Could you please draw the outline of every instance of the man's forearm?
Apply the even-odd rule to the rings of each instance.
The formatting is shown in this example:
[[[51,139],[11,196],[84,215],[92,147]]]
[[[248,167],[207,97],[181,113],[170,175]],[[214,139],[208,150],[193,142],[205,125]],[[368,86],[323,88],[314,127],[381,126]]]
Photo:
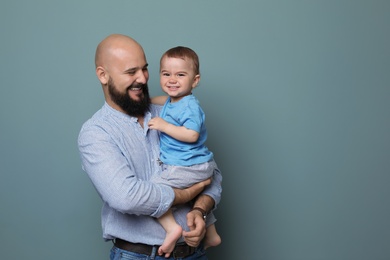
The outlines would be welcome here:
[[[207,195],[203,195],[202,193],[196,200],[194,204],[193,208],[199,208],[203,210],[207,213],[209,213],[213,208],[215,203],[213,199],[209,196]]]
[[[173,202],[173,205],[183,204],[188,202],[195,198],[195,197],[205,189],[205,187],[211,183],[211,179],[207,179],[207,180],[197,183],[190,187],[185,189],[178,189],[174,188],[175,198]]]

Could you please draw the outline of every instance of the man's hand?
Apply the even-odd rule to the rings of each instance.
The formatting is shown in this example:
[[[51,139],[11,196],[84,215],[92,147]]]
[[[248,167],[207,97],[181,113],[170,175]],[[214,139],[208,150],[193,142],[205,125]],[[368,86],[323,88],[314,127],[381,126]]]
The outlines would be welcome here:
[[[196,247],[198,246],[205,236],[206,232],[206,224],[201,211],[208,212],[212,209],[215,203],[211,197],[207,195],[200,195],[197,199],[195,203],[193,209],[195,210],[190,211],[187,215],[187,224],[190,230],[189,232],[184,231],[182,235],[183,235],[185,241],[189,246]]]
[[[203,239],[206,233],[206,224],[203,218],[203,216],[201,212],[197,210],[192,210],[194,211],[190,211],[187,215],[187,224],[190,230],[191,231],[183,231],[182,235],[183,235],[185,241],[189,246],[193,247],[197,247]]]
[[[174,188],[175,198],[173,202],[173,205],[183,204],[188,202],[195,198],[198,194],[202,192],[206,186],[208,186],[211,182],[211,178],[204,181],[197,183],[190,187],[185,189],[178,189]]]

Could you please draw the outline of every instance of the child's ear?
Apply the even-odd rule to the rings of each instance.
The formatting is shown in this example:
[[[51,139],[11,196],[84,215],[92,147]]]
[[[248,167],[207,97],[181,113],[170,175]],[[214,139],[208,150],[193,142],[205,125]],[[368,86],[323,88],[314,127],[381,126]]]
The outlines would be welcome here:
[[[199,83],[200,79],[200,75],[198,74],[194,77],[194,81],[192,85],[192,88],[195,88]]]
[[[98,78],[102,85],[106,85],[108,82],[109,76],[105,69],[101,66],[98,66],[96,69],[96,74]]]

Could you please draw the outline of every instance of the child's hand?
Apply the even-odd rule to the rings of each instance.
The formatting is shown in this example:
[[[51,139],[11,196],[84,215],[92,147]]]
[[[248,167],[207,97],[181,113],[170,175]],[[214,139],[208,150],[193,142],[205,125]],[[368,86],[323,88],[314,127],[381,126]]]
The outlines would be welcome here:
[[[159,117],[154,117],[156,118],[152,118],[148,123],[148,127],[151,129],[158,130],[164,132],[164,129],[170,124],[166,122],[166,121]]]

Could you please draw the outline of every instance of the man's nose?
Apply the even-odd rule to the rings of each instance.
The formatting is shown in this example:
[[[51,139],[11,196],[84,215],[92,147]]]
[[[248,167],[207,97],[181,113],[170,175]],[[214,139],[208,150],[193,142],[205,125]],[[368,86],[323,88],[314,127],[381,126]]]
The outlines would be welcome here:
[[[136,81],[137,83],[146,84],[148,80],[148,72],[146,71],[141,70],[137,73],[137,77]]]

